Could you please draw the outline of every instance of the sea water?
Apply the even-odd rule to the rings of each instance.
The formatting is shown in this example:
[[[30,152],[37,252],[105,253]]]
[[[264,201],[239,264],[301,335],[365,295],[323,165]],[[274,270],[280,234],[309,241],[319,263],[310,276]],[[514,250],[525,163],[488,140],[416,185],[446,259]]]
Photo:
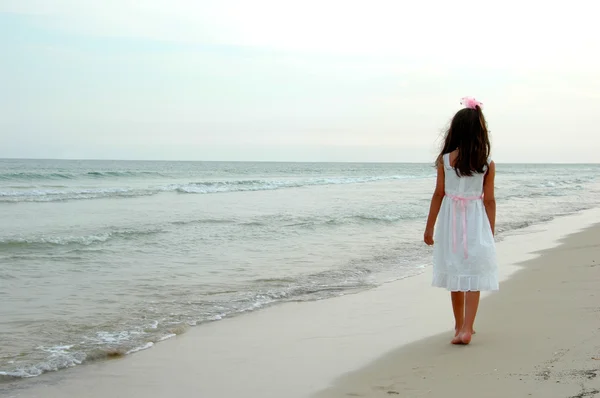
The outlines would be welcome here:
[[[431,263],[431,249],[422,243],[423,230],[435,181],[435,169],[429,164],[369,164],[110,161],[0,160],[0,384],[105,358],[136,353],[196,325],[246,313],[286,301],[318,300],[368,289],[388,281],[415,276]],[[497,170],[497,236],[498,240],[529,225],[543,223],[557,217],[600,205],[600,165],[498,165]]]

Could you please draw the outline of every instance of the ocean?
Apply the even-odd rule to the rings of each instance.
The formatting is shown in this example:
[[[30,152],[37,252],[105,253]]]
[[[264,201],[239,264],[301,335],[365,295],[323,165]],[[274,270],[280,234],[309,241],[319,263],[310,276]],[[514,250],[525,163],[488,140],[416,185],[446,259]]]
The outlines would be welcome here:
[[[107,358],[131,354],[182,333],[191,327],[254,311],[282,302],[316,300],[359,292],[387,282],[420,274],[431,262],[431,249],[422,243],[423,230],[435,181],[435,169],[429,164],[290,163],[24,160],[0,160],[0,383],[12,382]],[[497,240],[533,225],[600,205],[600,165],[535,165],[497,164]]]

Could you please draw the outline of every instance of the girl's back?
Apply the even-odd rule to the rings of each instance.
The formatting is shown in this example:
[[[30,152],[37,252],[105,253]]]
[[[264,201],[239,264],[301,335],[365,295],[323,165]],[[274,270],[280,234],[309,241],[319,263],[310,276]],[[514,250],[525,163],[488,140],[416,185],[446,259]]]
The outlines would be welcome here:
[[[451,165],[453,157],[451,153],[443,154],[443,162],[445,171],[444,175],[445,179],[445,192],[452,195],[469,197],[482,195],[485,173],[474,173],[470,176],[458,176],[455,168]]]

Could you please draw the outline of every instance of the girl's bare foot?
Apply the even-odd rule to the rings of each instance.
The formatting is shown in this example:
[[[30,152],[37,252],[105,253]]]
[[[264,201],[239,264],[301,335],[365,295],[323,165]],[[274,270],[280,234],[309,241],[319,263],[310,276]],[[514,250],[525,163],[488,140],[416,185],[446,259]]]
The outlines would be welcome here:
[[[451,341],[452,344],[461,345],[467,345],[471,342],[472,334],[474,333],[462,331]]]
[[[453,336],[457,337],[459,333],[459,329],[455,328],[455,335]],[[473,330],[472,334],[475,335],[476,333],[477,332]]]

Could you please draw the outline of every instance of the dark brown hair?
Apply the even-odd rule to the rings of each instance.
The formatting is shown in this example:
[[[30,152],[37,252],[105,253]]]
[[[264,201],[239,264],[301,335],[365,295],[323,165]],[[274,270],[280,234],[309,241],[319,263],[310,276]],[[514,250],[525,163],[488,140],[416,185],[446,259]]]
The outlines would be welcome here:
[[[442,149],[435,163],[440,164],[443,160],[443,155],[458,149],[458,154],[454,163],[454,169],[458,176],[471,176],[475,173],[483,173],[487,170],[489,157],[491,148],[486,121],[480,107],[477,105],[475,109],[465,108],[457,112],[453,118],[445,136]]]

